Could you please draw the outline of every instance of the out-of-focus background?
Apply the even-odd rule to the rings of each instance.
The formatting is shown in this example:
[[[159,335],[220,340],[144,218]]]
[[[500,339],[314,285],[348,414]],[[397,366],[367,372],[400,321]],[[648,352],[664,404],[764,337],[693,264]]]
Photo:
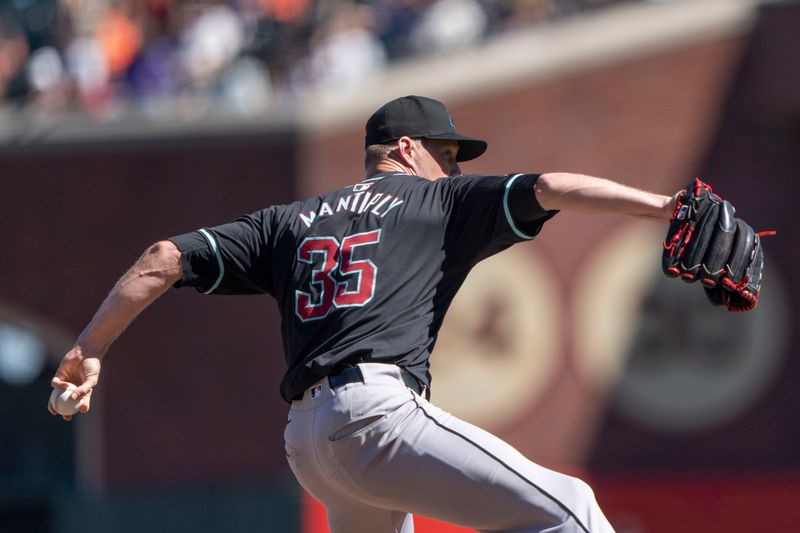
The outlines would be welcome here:
[[[647,221],[560,214],[533,243],[522,244],[477,266],[454,303],[432,360],[434,402],[501,436],[535,461],[588,479],[618,533],[795,531],[800,520],[800,373],[796,313],[798,249],[793,200],[800,190],[800,3],[745,0],[612,1],[606,0],[5,0],[0,3],[0,529],[1,533],[266,532],[325,532],[320,507],[300,491],[285,463],[281,437],[287,408],[276,390],[284,368],[276,307],[268,297],[204,297],[190,290],[170,292],[135,322],[108,353],[91,414],[66,424],[45,411],[50,379],[59,361],[116,279],[151,241],[229,220],[243,213],[361,181],[364,119],[384,101],[407,94],[429,95],[447,102],[460,130],[489,140],[489,152],[462,170],[477,173],[568,170],[604,176],[670,194],[696,176],[705,177],[757,230],[776,229],[779,235],[766,241],[765,282],[758,310],[737,316],[710,306],[699,288],[664,279],[659,264],[663,225]],[[420,518],[418,532],[458,530]]]

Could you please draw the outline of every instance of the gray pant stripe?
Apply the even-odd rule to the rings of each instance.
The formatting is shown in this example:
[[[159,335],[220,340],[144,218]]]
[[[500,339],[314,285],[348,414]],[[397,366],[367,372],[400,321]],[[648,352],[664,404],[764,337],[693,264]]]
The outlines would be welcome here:
[[[459,437],[496,461],[509,471],[551,500],[569,515],[578,525],[581,529],[587,533],[591,533],[587,527],[583,525],[577,516],[563,503],[555,497],[531,481],[522,474],[511,467],[503,461],[475,442],[454,430],[443,425],[427,412],[415,396],[414,401],[428,419],[441,428],[450,433]]]

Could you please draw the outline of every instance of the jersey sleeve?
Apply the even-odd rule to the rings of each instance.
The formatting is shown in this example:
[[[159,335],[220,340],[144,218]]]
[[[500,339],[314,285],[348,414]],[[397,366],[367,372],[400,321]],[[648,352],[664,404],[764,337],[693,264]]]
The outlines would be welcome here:
[[[451,253],[459,255],[464,261],[475,263],[500,251],[515,243],[533,239],[541,230],[545,222],[554,216],[558,211],[546,211],[538,203],[533,189],[539,174],[517,174],[504,176],[462,176],[448,180],[449,190],[445,193],[446,245]]]
[[[273,207],[255,213],[243,216],[229,223],[214,227],[206,228],[169,238],[182,253],[183,275],[174,287],[192,286],[204,294],[257,294],[274,292],[272,271],[271,246]]]

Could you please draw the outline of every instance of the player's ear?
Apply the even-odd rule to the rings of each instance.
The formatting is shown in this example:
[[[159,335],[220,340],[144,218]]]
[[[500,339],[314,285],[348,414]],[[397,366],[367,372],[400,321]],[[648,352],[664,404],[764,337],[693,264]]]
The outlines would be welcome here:
[[[417,142],[413,139],[406,136],[398,138],[397,143],[398,147],[396,151],[399,162],[405,165],[409,165],[413,163],[415,154],[415,151],[419,149]]]

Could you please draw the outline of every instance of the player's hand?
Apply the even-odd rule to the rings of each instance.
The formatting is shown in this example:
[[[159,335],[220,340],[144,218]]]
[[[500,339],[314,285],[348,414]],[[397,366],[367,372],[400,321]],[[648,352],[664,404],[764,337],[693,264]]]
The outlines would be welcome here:
[[[71,349],[64,357],[55,375],[51,381],[53,389],[66,390],[71,383],[77,387],[71,395],[74,400],[80,399],[79,413],[87,413],[90,408],[90,400],[92,391],[98,382],[101,365],[99,358],[83,354],[81,348],[77,346]],[[52,405],[48,404],[48,409],[51,414],[57,415]],[[64,420],[70,421],[73,416],[65,415]]]

